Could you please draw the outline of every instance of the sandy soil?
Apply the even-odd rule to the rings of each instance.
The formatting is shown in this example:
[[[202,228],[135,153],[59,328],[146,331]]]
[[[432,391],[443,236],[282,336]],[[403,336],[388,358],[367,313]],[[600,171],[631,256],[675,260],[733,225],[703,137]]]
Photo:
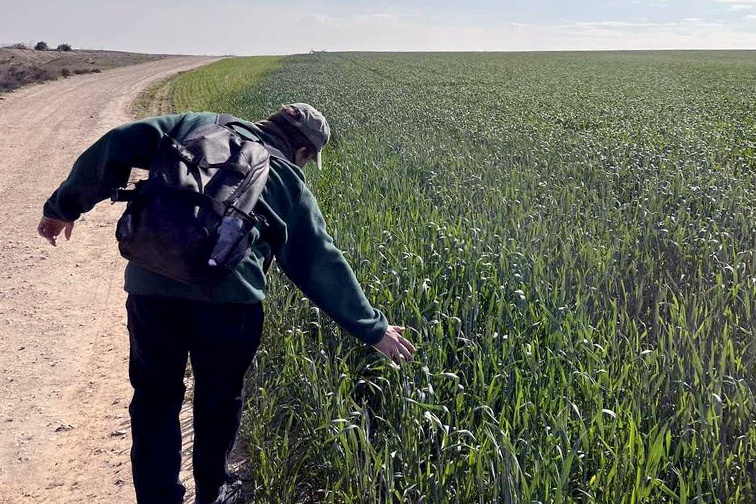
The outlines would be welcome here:
[[[66,176],[73,161],[86,147],[111,128],[129,120],[128,105],[150,82],[210,62],[210,58],[182,57],[161,60],[29,87],[0,97],[0,309],[0,503],[134,503],[129,460],[130,434],[127,408],[131,393],[127,372],[128,342],[122,285],[124,261],[118,254],[114,237],[114,225],[123,208],[105,201],[77,222],[70,242],[60,239],[56,249],[35,234],[44,201]],[[188,416],[183,415],[186,442],[191,438]],[[187,466],[181,478],[191,480]]]

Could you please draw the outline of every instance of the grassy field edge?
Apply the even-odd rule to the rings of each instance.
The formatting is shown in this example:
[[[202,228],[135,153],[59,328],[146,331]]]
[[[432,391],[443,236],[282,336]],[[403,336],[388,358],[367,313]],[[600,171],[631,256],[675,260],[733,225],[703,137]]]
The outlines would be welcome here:
[[[154,84],[141,93],[131,106],[131,115],[138,119],[144,117],[192,111],[203,111],[208,110],[225,112],[224,103],[232,101],[245,89],[251,86],[275,69],[280,63],[282,57],[274,56],[243,57],[225,58],[219,61],[189,72],[183,72]]]

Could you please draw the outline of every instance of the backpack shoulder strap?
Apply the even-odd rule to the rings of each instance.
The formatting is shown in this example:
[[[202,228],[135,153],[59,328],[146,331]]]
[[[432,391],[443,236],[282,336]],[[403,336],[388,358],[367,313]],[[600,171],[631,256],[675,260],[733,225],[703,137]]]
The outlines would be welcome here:
[[[216,123],[222,126],[224,126],[228,125],[232,123],[239,122],[237,118],[234,116],[230,114],[224,113],[220,113],[222,114],[218,114],[218,117]]]

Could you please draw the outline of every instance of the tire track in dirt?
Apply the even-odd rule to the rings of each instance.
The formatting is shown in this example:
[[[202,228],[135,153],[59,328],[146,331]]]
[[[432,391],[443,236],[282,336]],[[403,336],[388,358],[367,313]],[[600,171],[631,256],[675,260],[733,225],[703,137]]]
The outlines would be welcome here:
[[[77,221],[71,241],[62,240],[55,249],[35,234],[44,201],[66,176],[74,160],[85,148],[111,128],[130,120],[127,108],[140,91],[157,80],[213,61],[218,58],[175,57],[29,87],[0,97],[0,317],[0,503],[117,503],[134,501],[129,462],[130,437],[127,408],[131,393],[127,370],[128,346],[122,285],[124,260],[119,256],[113,235],[115,222],[124,208],[104,202]]]

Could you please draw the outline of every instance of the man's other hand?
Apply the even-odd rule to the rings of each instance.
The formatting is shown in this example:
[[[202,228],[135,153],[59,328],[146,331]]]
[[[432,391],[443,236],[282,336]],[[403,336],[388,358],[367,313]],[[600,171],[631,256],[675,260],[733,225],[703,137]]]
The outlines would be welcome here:
[[[416,350],[410,341],[402,336],[406,328],[403,327],[389,325],[386,332],[381,340],[374,345],[375,348],[398,364],[402,360],[409,361],[413,361],[413,355]]]
[[[56,240],[61,231],[65,230],[64,234],[67,241],[70,239],[74,225],[74,222],[69,222],[43,216],[40,221],[37,228],[38,234],[48,240],[51,245],[56,246]]]

